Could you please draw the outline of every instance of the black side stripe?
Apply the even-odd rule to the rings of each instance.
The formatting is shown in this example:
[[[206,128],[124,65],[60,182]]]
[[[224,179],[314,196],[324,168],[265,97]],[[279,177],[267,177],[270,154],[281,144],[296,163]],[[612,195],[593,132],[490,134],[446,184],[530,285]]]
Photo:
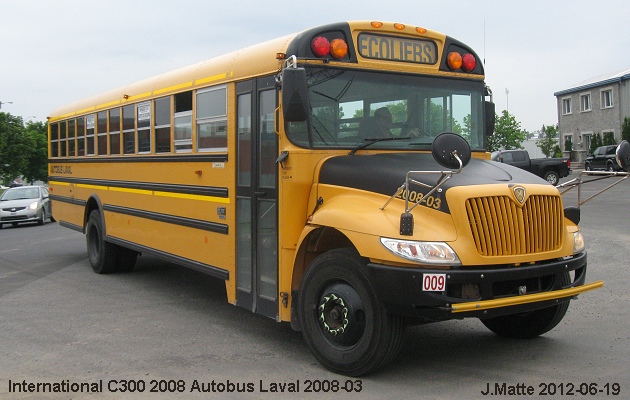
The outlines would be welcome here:
[[[105,204],[102,208],[107,211],[148,219],[156,221],[179,225],[227,235],[229,226],[226,224],[222,224],[183,217],[171,215],[124,207]]]
[[[145,190],[187,194],[202,195],[228,198],[228,188],[222,187],[214,187],[171,184],[145,182],[141,182],[114,180],[103,180],[93,179],[75,178],[56,176],[51,176],[48,178],[52,181],[79,184],[86,184],[93,185]]]

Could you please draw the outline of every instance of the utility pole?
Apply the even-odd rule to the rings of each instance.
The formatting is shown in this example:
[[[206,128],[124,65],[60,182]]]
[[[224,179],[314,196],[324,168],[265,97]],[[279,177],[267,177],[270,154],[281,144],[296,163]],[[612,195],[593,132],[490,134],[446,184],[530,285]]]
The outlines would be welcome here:
[[[0,100],[0,109],[1,109],[3,104],[12,104],[12,102],[1,102]]]
[[[510,112],[509,111],[509,92],[508,88],[505,88],[506,100],[506,111]]]

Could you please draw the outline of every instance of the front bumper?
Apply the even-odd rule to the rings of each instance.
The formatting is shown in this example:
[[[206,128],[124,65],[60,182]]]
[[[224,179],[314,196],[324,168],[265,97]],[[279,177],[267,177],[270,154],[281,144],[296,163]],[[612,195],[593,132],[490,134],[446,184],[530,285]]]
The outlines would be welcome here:
[[[448,270],[392,267],[373,263],[368,263],[368,274],[379,299],[390,313],[436,321],[469,317],[489,317],[530,311],[551,306],[569,300],[580,293],[601,287],[601,281],[585,285],[587,257],[585,252],[568,259],[547,261],[542,263],[517,267],[513,266],[502,266],[494,268],[464,267]],[[424,274],[446,274],[446,290],[442,292],[434,292],[422,291],[422,281]],[[568,272],[571,279],[567,285],[564,277]]]
[[[33,210],[27,207],[25,208],[14,212],[0,209],[0,224],[18,223],[29,222],[33,222],[38,220],[41,213],[39,209]]]

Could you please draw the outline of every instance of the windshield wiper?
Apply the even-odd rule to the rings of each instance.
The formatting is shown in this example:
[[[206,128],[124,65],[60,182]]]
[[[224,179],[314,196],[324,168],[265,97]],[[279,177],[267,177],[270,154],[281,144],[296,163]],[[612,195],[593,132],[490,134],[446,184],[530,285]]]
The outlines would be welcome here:
[[[365,148],[372,145],[372,144],[383,141],[398,140],[404,140],[412,138],[408,136],[406,137],[387,137],[372,139],[365,139],[366,143],[361,144],[353,149],[349,154],[350,155],[354,155],[357,151]]]

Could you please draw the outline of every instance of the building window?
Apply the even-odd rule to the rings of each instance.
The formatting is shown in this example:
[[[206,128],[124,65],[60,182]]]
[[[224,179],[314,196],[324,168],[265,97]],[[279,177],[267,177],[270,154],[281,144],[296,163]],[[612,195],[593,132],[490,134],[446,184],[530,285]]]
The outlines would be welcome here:
[[[564,98],[566,99],[562,99],[562,113],[563,115],[567,115],[572,113],[572,103],[571,98]]]
[[[206,151],[210,150],[217,151],[223,151],[227,150],[227,91],[226,87],[219,87],[197,92],[197,105],[196,110],[197,132],[197,149],[200,151]]]
[[[602,90],[601,93],[601,108],[612,108],[613,104],[612,89],[608,89],[606,90]]]
[[[586,94],[580,95],[581,107],[581,112],[591,111],[591,97],[590,93]]]

